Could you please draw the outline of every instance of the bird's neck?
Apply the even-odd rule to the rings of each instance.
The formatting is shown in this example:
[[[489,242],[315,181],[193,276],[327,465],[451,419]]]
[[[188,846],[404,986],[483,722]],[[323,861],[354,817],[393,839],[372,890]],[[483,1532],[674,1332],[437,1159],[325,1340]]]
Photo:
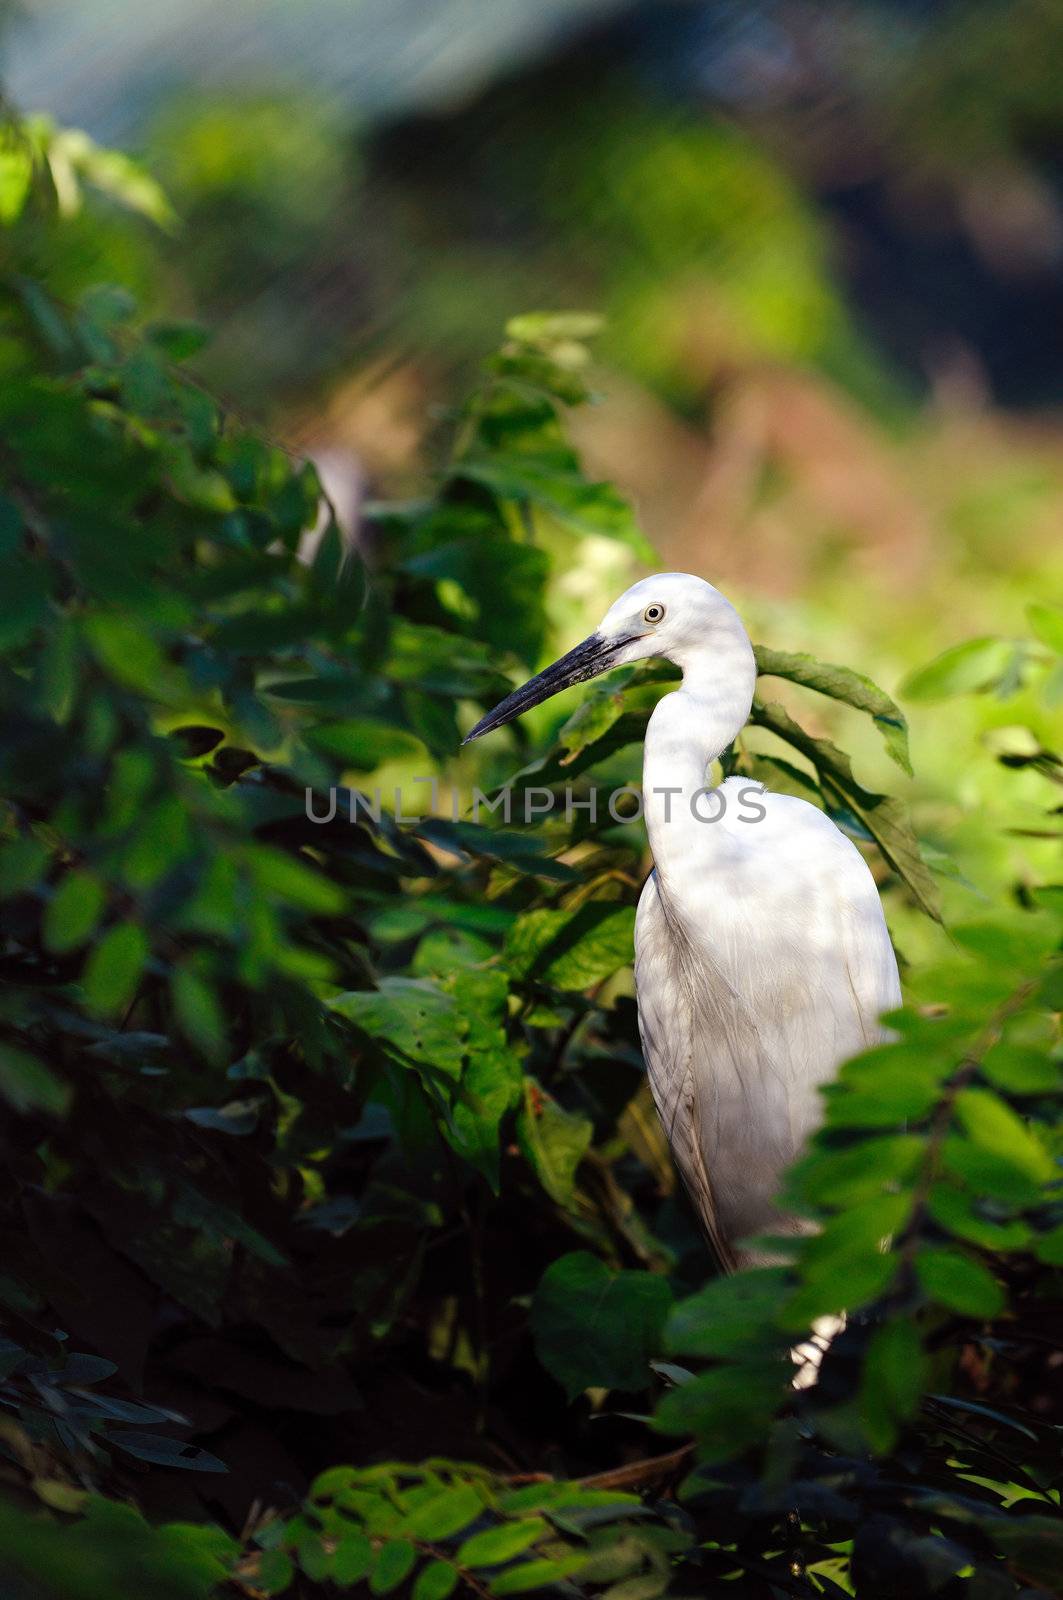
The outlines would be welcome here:
[[[735,615],[735,627],[703,649],[686,654],[678,663],[683,669],[682,688],[660,700],[649,721],[645,743],[643,779],[644,807],[649,840],[659,878],[677,878],[724,836],[709,820],[719,808],[706,792],[709,768],[739,733],[749,717],[757,672],[749,639]]]

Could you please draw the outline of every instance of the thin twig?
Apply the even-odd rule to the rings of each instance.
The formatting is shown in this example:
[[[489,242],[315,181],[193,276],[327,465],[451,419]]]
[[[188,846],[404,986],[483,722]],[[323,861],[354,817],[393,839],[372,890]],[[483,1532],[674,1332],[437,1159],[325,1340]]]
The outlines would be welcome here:
[[[639,1460],[614,1469],[585,1477],[577,1481],[582,1488],[601,1489],[633,1489],[643,1485],[656,1484],[672,1476],[682,1468],[693,1453],[695,1446],[691,1443],[665,1455]]]

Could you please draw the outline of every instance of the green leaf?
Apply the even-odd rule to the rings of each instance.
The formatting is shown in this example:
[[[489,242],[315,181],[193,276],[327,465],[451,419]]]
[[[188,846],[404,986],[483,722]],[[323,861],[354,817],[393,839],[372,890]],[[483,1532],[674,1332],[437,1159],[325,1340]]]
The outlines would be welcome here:
[[[343,890],[298,856],[278,849],[260,845],[247,847],[246,856],[256,883],[260,889],[308,912],[324,915],[336,915],[343,911],[347,902]]]
[[[320,1500],[331,1500],[355,1483],[357,1476],[355,1467],[341,1465],[327,1469],[314,1478],[310,1491],[310,1498],[315,1501]]]
[[[971,1317],[994,1317],[1004,1308],[1004,1292],[986,1268],[969,1257],[946,1248],[926,1247],[918,1252],[915,1263],[917,1275],[924,1290],[932,1299],[949,1309]]]
[[[550,565],[545,551],[534,545],[518,545],[491,532],[445,541],[404,561],[404,570],[418,578],[456,585],[465,595],[475,615],[475,630],[499,651],[516,653],[530,668],[539,661],[545,640],[546,617],[541,598]],[[493,480],[489,486],[496,487],[506,476],[494,467],[478,475],[477,481]],[[461,476],[472,476],[462,465]]]
[[[822,1229],[804,1242],[800,1255],[800,1270],[807,1279],[820,1278],[839,1273],[845,1274],[857,1267],[859,1258],[866,1256],[878,1257],[887,1254],[892,1236],[902,1230],[911,1208],[911,1195],[902,1192],[879,1194],[857,1201],[825,1222]]]
[[[378,1553],[369,1578],[369,1587],[372,1593],[378,1595],[390,1593],[406,1579],[416,1562],[417,1552],[413,1545],[403,1540],[386,1543]]]
[[[316,1582],[322,1581],[329,1575],[331,1564],[330,1556],[318,1534],[312,1534],[300,1540],[298,1547],[298,1556],[300,1567],[307,1577]]]
[[[36,885],[43,874],[49,855],[47,847],[30,834],[24,834],[4,844],[0,851],[0,895],[6,899],[22,893]]]
[[[146,336],[170,361],[179,362],[187,359],[201,350],[208,341],[209,335],[204,328],[190,322],[158,322],[150,325],[145,329]]]
[[[592,1140],[593,1124],[586,1118],[567,1112],[541,1088],[534,1079],[524,1078],[524,1102],[517,1120],[517,1137],[523,1154],[535,1171],[546,1193],[559,1205],[568,1206],[572,1201],[576,1171]]]
[[[882,734],[889,754],[906,773],[912,774],[908,745],[907,721],[899,708],[872,680],[848,668],[822,663],[807,654],[792,654],[754,645],[758,674],[781,677],[843,702],[870,715]]]
[[[671,1310],[665,1330],[665,1347],[678,1354],[707,1357],[742,1358],[752,1351],[777,1344],[778,1338],[774,1326],[780,1303],[787,1291],[789,1275],[784,1268],[757,1268],[714,1280],[695,1295],[681,1301]]]
[[[954,1236],[996,1252],[1025,1249],[1031,1241],[1031,1229],[1026,1223],[1015,1220],[997,1221],[983,1215],[978,1208],[982,1203],[978,1198],[950,1185],[939,1184],[931,1191],[927,1202],[929,1213],[937,1224]]]
[[[973,1194],[1020,1206],[1034,1205],[1043,1195],[1042,1185],[1017,1167],[1010,1159],[979,1145],[960,1135],[947,1137],[941,1146],[942,1162],[949,1172],[963,1181]]]
[[[1008,640],[992,637],[982,637],[949,648],[931,662],[908,676],[901,687],[901,694],[911,700],[929,702],[988,688],[998,681],[1007,668],[1014,653],[1014,646]]]
[[[537,1287],[529,1320],[539,1360],[562,1385],[569,1400],[590,1386],[639,1391],[651,1382],[650,1359],[662,1352],[664,1324],[673,1298],[664,1278],[646,1272],[628,1271],[613,1273],[599,1259],[583,1251],[565,1255],[550,1266]]]
[[[508,1522],[498,1527],[483,1530],[467,1538],[458,1550],[456,1559],[460,1565],[472,1568],[500,1565],[524,1551],[547,1531],[548,1525],[541,1517]]]
[[[100,147],[78,130],[61,130],[53,143],[52,154],[53,163],[57,147],[67,148],[76,140],[75,163],[85,180],[127,208],[142,215],[162,229],[171,231],[176,227],[177,217],[160,185],[142,166],[121,151]]]
[[[1033,1049],[1007,1044],[997,1044],[981,1059],[979,1071],[996,1086],[1014,1095],[1058,1094],[1063,1087],[1063,1063]]]
[[[393,977],[383,979],[377,990],[353,991],[336,996],[329,1002],[331,1009],[355,1022],[363,1031],[385,1042],[410,1062],[435,1070],[455,1079],[460,1075],[463,1053],[454,998],[429,981]]]
[[[13,1045],[0,1042],[0,1094],[15,1111],[22,1112],[40,1111],[54,1115],[62,1115],[67,1110],[71,1096],[71,1088],[55,1076],[49,1068],[34,1055]]]
[[[492,1595],[501,1596],[526,1592],[555,1584],[578,1571],[587,1558],[581,1551],[557,1558],[541,1558],[515,1565],[492,1579],[490,1588]]]
[[[1063,1267],[1063,1223],[1038,1236],[1034,1248],[1034,1252],[1038,1259],[1052,1266]]]
[[[668,1587],[669,1580],[667,1572],[656,1571],[637,1574],[633,1575],[613,1584],[601,1594],[601,1600],[654,1600],[665,1592]]]
[[[124,1010],[133,1000],[149,950],[147,936],[139,924],[121,923],[112,927],[90,953],[82,974],[82,979],[87,1007],[97,1016],[106,1017]]]
[[[451,1538],[477,1519],[484,1511],[484,1499],[473,1485],[463,1484],[445,1490],[422,1503],[402,1521],[401,1531],[406,1537],[434,1541]]]
[[[213,988],[206,980],[188,966],[183,964],[172,973],[170,985],[176,1019],[183,1034],[202,1051],[208,1060],[217,1061],[224,1058],[227,1032],[224,1014]]]
[[[918,1334],[909,1321],[890,1321],[874,1331],[866,1353],[861,1379],[859,1403],[861,1419],[867,1438],[876,1451],[884,1452],[892,1448],[896,1440],[899,1426],[917,1412],[926,1382],[927,1364]]]
[[[793,1204],[838,1208],[850,1207],[895,1183],[902,1183],[911,1176],[923,1153],[923,1141],[914,1134],[860,1140],[845,1149],[834,1151],[817,1148],[790,1167],[784,1180],[786,1195]]]
[[[7,648],[17,644],[28,637],[43,619],[46,613],[49,592],[48,573],[42,563],[34,565],[19,553],[7,553],[4,559],[4,580],[0,590],[0,647]]]
[[[455,754],[462,743],[457,721],[456,706],[452,700],[430,695],[418,690],[408,689],[402,695],[403,710],[412,730],[434,757],[442,759]]]
[[[1031,1129],[1026,1126],[1016,1113],[991,1091],[969,1087],[958,1094],[955,1101],[955,1111],[970,1140],[981,1149],[1009,1163],[1035,1183],[1048,1183],[1055,1174],[1055,1166],[1050,1156]]]
[[[459,1574],[452,1564],[443,1560],[433,1560],[422,1568],[413,1586],[411,1600],[448,1600],[459,1580]]]
[[[8,125],[0,130],[0,224],[11,224],[19,217],[29,192],[33,173],[33,154],[28,142],[19,130]]]
[[[506,943],[505,959],[511,973],[518,979],[533,980],[567,990],[582,990],[600,982],[633,959],[634,907],[591,901],[574,912],[546,910],[528,912],[517,921]]]
[[[575,466],[513,453],[505,455],[470,454],[454,464],[453,476],[475,482],[505,500],[536,506],[574,533],[612,538],[629,546],[641,560],[651,564],[656,558],[653,548],[639,528],[630,505],[611,484],[587,482]]]
[[[290,1585],[295,1575],[294,1565],[286,1552],[277,1549],[263,1552],[259,1559],[258,1570],[255,1580],[255,1586],[270,1596],[282,1594]]]
[[[562,726],[558,734],[558,743],[569,759],[607,734],[625,712],[625,701],[622,689],[629,682],[632,674],[629,668],[611,675],[607,680],[593,689]],[[568,764],[563,756],[561,764]]]
[[[505,331],[508,338],[524,343],[547,346],[560,342],[576,341],[581,342],[596,337],[604,326],[604,319],[600,314],[583,312],[538,312],[521,314],[511,318],[506,324]]]
[[[360,1529],[355,1528],[349,1531],[345,1529],[333,1557],[332,1568],[332,1578],[340,1586],[353,1586],[368,1575],[373,1565],[374,1555],[372,1544],[366,1534]]]
[[[804,1333],[817,1318],[855,1311],[880,1299],[890,1287],[898,1267],[897,1257],[890,1251],[846,1246],[835,1255],[822,1257],[814,1263],[805,1281],[781,1308],[778,1319],[781,1326],[795,1333]]]
[[[726,1364],[712,1368],[681,1387],[670,1391],[662,1398],[654,1417],[654,1427],[667,1434],[695,1435],[700,1460],[724,1461],[736,1456],[764,1435],[774,1414],[785,1400],[792,1368],[780,1360],[757,1363]]]
[[[337,759],[346,768],[362,772],[372,771],[384,762],[414,756],[424,751],[421,743],[406,731],[365,717],[352,717],[343,720],[316,726],[305,731],[303,737],[310,748]]]
[[[940,1091],[938,1076],[923,1065],[905,1062],[898,1046],[896,1059],[890,1059],[892,1049],[886,1046],[880,1057],[875,1053],[876,1061],[881,1067],[881,1075],[855,1073],[849,1064],[836,1083],[826,1085],[822,1092],[827,1104],[827,1121],[830,1127],[867,1128],[886,1127],[923,1120],[938,1102]]]
[[[134,619],[111,612],[98,612],[87,617],[84,622],[85,633],[100,663],[117,683],[150,699],[168,699],[173,693],[176,670],[166,658],[157,639]]]
[[[1038,638],[1057,654],[1063,655],[1063,607],[1032,602],[1027,608],[1027,616],[1033,631]]]
[[[521,1100],[522,1074],[519,1057],[510,1047],[506,1037],[505,1023],[508,988],[504,973],[497,971],[454,971],[445,980],[461,1012],[466,1063],[462,1073],[459,1097],[453,1105],[448,1136],[456,1149],[482,1173],[497,1193],[499,1182],[499,1131],[502,1118]]]

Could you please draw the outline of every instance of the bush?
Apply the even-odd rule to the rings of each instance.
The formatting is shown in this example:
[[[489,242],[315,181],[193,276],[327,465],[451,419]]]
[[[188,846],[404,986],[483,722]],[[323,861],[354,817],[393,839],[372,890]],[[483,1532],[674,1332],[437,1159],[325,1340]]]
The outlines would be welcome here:
[[[172,323],[137,328],[127,296],[95,288],[70,310],[23,272],[5,283],[0,463],[6,584],[0,597],[5,930],[0,1091],[9,1109],[4,1135],[3,1556],[15,1592],[81,1596],[390,1592],[408,1583],[417,1599],[546,1589],[629,1600],[729,1583],[732,1594],[962,1595],[981,1600],[1053,1586],[1063,1565],[1054,1392],[1063,1232],[1058,1180],[1060,890],[1030,882],[955,933],[955,953],[913,972],[895,1041],[849,1063],[828,1095],[826,1126],[789,1176],[789,1203],[820,1225],[778,1265],[712,1281],[642,1080],[628,969],[642,835],[582,810],[528,828],[480,822],[471,801],[638,776],[639,742],[668,674],[654,667],[614,672],[511,773],[492,755],[457,753],[468,705],[488,706],[509,686],[497,663],[537,665],[547,636],[550,553],[596,535],[651,554],[617,492],[586,480],[564,434],[564,409],[585,400],[587,318],[521,316],[453,426],[453,447],[422,501],[371,505],[355,551],[341,536],[313,470],[228,418],[180,368],[200,336]],[[888,894],[938,915],[937,887],[899,801],[861,786],[845,753],[760,698],[752,721],[775,741],[738,743],[725,764],[814,798],[873,852]],[[932,665],[911,686],[921,696],[1059,680],[1060,613],[1038,606],[1035,642]],[[762,647],[760,670],[871,717],[900,768],[908,765],[905,719],[890,698],[857,673]],[[793,1391],[789,1350],[822,1314],[848,1313],[813,1390]],[[370,791],[420,783],[452,773],[459,802],[410,819]],[[1059,757],[1040,748],[1004,758],[1058,780]]]

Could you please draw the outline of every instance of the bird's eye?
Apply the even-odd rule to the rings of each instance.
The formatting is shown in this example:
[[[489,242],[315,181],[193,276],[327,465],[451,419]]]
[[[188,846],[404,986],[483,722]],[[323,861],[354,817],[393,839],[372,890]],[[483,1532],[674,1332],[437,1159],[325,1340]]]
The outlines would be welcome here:
[[[659,623],[663,618],[665,614],[665,609],[663,605],[658,603],[652,603],[644,610],[644,619],[647,623],[654,624]]]

